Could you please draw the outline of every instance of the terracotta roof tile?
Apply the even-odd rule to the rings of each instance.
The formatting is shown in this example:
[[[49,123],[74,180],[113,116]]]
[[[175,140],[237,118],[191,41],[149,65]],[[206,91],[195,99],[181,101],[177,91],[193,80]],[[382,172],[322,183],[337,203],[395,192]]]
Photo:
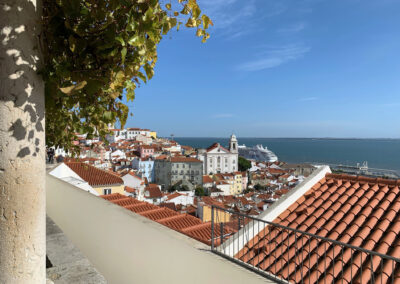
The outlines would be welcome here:
[[[206,149],[207,153],[208,152],[214,149],[219,147],[225,151],[227,152],[231,152],[229,150],[222,146],[218,143],[215,143],[213,144]]]
[[[177,211],[175,203],[171,202],[162,202],[164,203],[160,203],[159,206],[161,207],[165,207],[175,211]]]
[[[202,242],[204,242],[209,245],[211,244],[211,224],[209,221],[208,223],[204,223],[189,227],[182,230],[183,233],[189,236]],[[214,230],[214,234],[215,241],[213,242],[217,245],[219,245],[221,241],[221,224],[217,223],[219,224],[215,224]],[[233,230],[228,226],[223,226],[223,239],[226,239],[230,237],[235,231]]]
[[[112,200],[116,200],[124,198],[126,198],[126,196],[119,193],[111,193],[113,194],[105,195],[103,195],[99,196],[106,200],[110,201]]]
[[[183,194],[177,193],[179,192],[175,192],[167,195],[167,199],[168,201],[177,197],[181,196]]]
[[[173,216],[162,220],[158,222],[168,227],[178,231],[189,227],[197,225],[202,223],[203,222],[199,219],[190,215],[186,214],[180,214],[182,215]]]
[[[207,175],[203,175],[203,184],[208,183],[213,183],[214,182],[212,178],[211,177]]]
[[[79,162],[66,162],[65,164],[78,175],[92,186],[111,185],[119,185],[123,184],[123,180],[115,174],[97,168],[88,164]]]
[[[139,213],[141,215],[145,217],[154,221],[163,219],[180,214],[168,208],[156,208],[156,209]]]
[[[203,162],[195,158],[185,157],[180,156],[178,157],[171,157],[170,160],[172,162],[192,162],[201,163]]]
[[[400,209],[400,180],[390,180],[346,175],[328,174],[272,222],[324,237],[399,258],[400,253],[400,217],[398,213]],[[263,230],[238,253],[236,257],[261,269],[279,276],[293,283],[316,283],[322,281],[327,283],[338,282],[370,283],[370,281],[377,283],[385,283],[394,276],[394,283],[400,282],[399,267],[382,263],[379,257],[372,257],[364,253],[352,251],[329,242],[323,241],[292,233],[275,227],[268,226]],[[375,270],[373,275],[376,279],[371,279],[371,262]],[[300,259],[306,259],[306,263],[299,264]]]
[[[123,198],[115,200],[111,200],[111,202],[115,204],[120,206],[125,207],[136,204],[140,203],[141,202],[131,197],[125,197],[127,198]]]
[[[146,198],[161,198],[163,196],[161,191],[158,186],[153,184],[149,184],[149,185],[145,187],[144,192],[145,199]]]
[[[137,191],[135,189],[131,187],[126,186],[125,185],[124,190],[129,193],[133,193]]]
[[[118,193],[114,194],[99,196],[115,204],[122,206],[127,209],[142,216],[154,221],[186,235],[206,244],[210,244],[211,234],[211,223],[204,223],[199,219],[188,214],[181,214],[168,208],[162,207],[164,208],[145,202],[139,201],[133,198],[122,195]],[[224,238],[226,238],[235,232],[228,226],[224,226]],[[218,238],[217,243],[219,242],[220,229],[218,224],[216,230],[215,237]],[[194,207],[189,205],[188,210],[192,209],[197,209]]]

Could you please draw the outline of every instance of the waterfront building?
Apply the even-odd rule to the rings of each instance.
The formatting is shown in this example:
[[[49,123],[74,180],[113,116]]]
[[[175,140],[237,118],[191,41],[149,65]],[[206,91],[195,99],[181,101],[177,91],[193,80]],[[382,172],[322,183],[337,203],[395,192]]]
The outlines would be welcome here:
[[[229,144],[229,149],[227,149],[219,144],[220,143],[215,143],[205,150],[200,150],[198,154],[198,159],[203,161],[203,174],[210,175],[220,173],[232,173],[238,170],[238,142],[236,136],[233,134],[230,139]]]

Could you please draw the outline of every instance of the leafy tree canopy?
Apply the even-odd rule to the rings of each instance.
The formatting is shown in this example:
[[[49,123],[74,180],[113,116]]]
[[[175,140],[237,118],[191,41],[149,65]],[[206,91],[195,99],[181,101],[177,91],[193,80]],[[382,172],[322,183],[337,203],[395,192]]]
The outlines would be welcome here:
[[[240,171],[246,171],[251,168],[251,162],[248,160],[244,158],[239,156],[238,163],[239,172]]]
[[[203,187],[199,186],[197,187],[196,187],[195,191],[195,195],[198,196],[206,196],[206,191]]]
[[[48,146],[59,146],[69,149],[73,148],[72,142],[76,137],[76,133],[87,133],[89,139],[96,134],[103,138],[108,133],[107,124],[119,121],[123,127],[127,119],[129,110],[122,100],[124,90],[128,101],[135,99],[135,90],[141,83],[145,83],[153,77],[155,65],[157,61],[157,46],[162,38],[176,26],[177,30],[181,24],[196,29],[196,34],[204,43],[209,37],[207,30],[212,23],[208,16],[203,14],[195,0],[176,0],[163,5],[157,0],[43,0],[43,31],[41,41],[41,48],[44,55],[44,67],[41,71],[45,81],[46,115],[46,142]]]

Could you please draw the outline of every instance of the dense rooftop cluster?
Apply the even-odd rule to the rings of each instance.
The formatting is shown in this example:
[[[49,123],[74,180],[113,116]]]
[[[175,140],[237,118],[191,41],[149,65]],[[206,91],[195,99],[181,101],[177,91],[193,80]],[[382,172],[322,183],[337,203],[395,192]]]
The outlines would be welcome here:
[[[102,198],[133,212],[172,229],[199,241],[209,245],[211,244],[211,222],[203,222],[199,219],[186,213],[181,214],[166,207],[162,207],[137,200],[133,198],[122,195],[118,193],[107,195],[101,196]],[[223,227],[224,236],[232,235],[235,231],[228,227]],[[217,225],[215,232],[216,243],[220,240],[221,229]]]

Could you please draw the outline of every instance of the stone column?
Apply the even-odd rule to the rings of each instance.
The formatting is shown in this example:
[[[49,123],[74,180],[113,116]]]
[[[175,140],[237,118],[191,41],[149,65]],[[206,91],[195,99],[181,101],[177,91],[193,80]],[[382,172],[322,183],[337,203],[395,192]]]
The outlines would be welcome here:
[[[40,22],[41,0],[0,0],[0,283],[14,284],[23,283],[46,283],[45,266],[45,133],[44,126],[44,87],[42,78],[36,73],[39,65],[39,50],[38,37],[41,26]]]

